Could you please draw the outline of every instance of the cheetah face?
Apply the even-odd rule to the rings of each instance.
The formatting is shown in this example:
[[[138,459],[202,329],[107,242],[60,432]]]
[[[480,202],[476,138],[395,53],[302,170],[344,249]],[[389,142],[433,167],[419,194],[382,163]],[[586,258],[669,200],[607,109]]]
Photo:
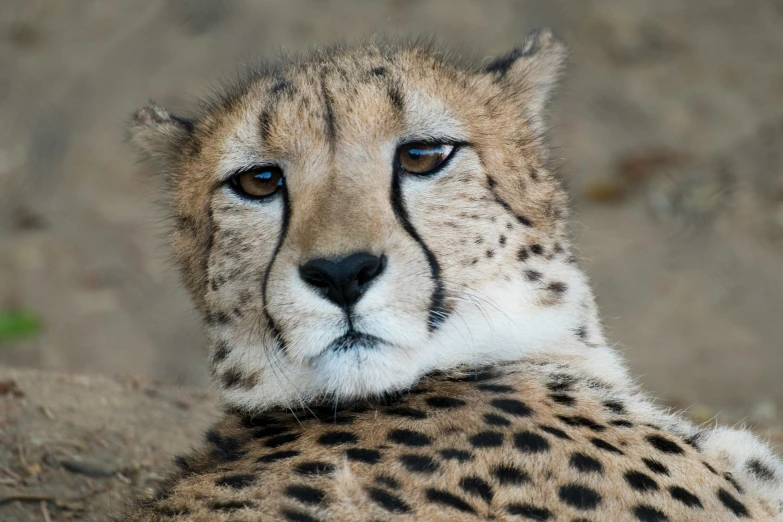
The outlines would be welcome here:
[[[527,352],[599,334],[584,323],[592,305],[589,289],[570,255],[564,229],[565,205],[563,192],[547,168],[541,141],[543,107],[564,60],[563,46],[547,32],[531,36],[523,47],[483,67],[456,64],[431,50],[415,46],[377,46],[328,50],[255,75],[208,105],[204,113],[190,121],[176,118],[155,105],[140,110],[131,126],[131,139],[168,177],[176,228],[172,239],[188,287],[204,316],[214,342],[212,368],[228,402],[246,408],[259,408],[325,396],[343,400],[405,389],[430,370],[516,359]]]

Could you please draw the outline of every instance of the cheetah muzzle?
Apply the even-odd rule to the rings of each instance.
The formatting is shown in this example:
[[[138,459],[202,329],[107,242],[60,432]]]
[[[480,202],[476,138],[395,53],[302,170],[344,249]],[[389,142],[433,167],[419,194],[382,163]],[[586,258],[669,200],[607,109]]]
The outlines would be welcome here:
[[[606,342],[590,286],[571,251],[565,191],[551,169],[545,139],[547,106],[568,56],[565,47],[548,31],[539,31],[508,54],[488,62],[470,62],[421,43],[368,42],[313,51],[306,56],[283,59],[253,71],[203,104],[200,113],[180,119],[153,103],[137,112],[129,126],[130,141],[164,180],[173,224],[171,240],[184,282],[204,320],[211,343],[210,367],[226,411],[197,450],[176,460],[177,468],[154,499],[135,504],[123,521],[529,520],[590,521],[782,520],[783,465],[767,446],[743,430],[698,427],[658,407],[635,386],[618,354]]]

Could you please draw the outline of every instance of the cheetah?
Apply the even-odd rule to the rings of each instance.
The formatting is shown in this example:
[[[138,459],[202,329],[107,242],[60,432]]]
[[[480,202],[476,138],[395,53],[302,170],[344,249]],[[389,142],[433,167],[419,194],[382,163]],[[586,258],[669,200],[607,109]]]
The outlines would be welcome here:
[[[190,118],[179,118],[153,103],[135,113],[129,126],[129,140],[165,181],[172,221],[172,245],[187,288],[203,318],[211,343],[210,366],[225,412],[195,450],[175,459],[175,468],[152,500],[140,501],[122,515],[127,522],[288,520],[301,522],[406,520],[673,521],[783,520],[783,465],[767,445],[744,430],[698,426],[655,405],[630,377],[621,358],[605,339],[593,294],[569,242],[567,197],[551,165],[546,142],[548,105],[568,58],[568,49],[549,29],[532,33],[519,48],[491,61],[471,61],[422,42],[392,43],[380,40],[313,50],[307,55],[283,58],[250,73],[209,100]]]

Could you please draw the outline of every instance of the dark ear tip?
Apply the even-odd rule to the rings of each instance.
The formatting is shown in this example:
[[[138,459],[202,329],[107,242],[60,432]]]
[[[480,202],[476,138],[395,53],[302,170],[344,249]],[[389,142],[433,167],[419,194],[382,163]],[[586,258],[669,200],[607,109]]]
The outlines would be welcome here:
[[[546,28],[533,30],[527,37],[522,45],[516,48],[507,54],[492,61],[483,69],[487,72],[497,74],[502,77],[512,66],[519,58],[530,58],[536,55],[543,55],[550,59],[561,62],[568,56],[568,50],[565,44],[555,34],[552,29]]]

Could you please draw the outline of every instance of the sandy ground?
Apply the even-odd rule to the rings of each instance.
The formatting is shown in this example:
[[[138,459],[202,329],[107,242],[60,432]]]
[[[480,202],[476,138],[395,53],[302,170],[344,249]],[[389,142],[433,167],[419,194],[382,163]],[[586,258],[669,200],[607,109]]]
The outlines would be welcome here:
[[[110,382],[156,382],[203,387],[205,348],[196,318],[169,263],[157,182],[135,167],[123,142],[122,125],[133,109],[153,97],[175,111],[185,111],[195,98],[242,66],[279,51],[376,33],[407,34],[430,33],[480,57],[505,52],[536,26],[553,26],[574,48],[573,67],[556,108],[552,134],[575,207],[574,233],[584,265],[594,283],[609,333],[645,386],[667,403],[686,408],[699,420],[748,421],[774,433],[783,421],[783,139],[783,4],[772,0],[648,1],[639,0],[419,1],[301,0],[273,1],[126,0],[4,0],[0,10],[0,309],[23,308],[41,316],[45,329],[39,337],[0,345],[0,365],[121,376]],[[24,400],[6,394],[0,415],[32,411],[51,399],[43,395],[23,408],[13,401],[32,400],[28,390]],[[0,451],[0,463],[18,476],[27,476],[11,446]],[[157,455],[187,444],[188,437],[178,433]],[[137,404],[134,420],[141,422],[151,402]],[[155,431],[153,417],[141,425]]]

